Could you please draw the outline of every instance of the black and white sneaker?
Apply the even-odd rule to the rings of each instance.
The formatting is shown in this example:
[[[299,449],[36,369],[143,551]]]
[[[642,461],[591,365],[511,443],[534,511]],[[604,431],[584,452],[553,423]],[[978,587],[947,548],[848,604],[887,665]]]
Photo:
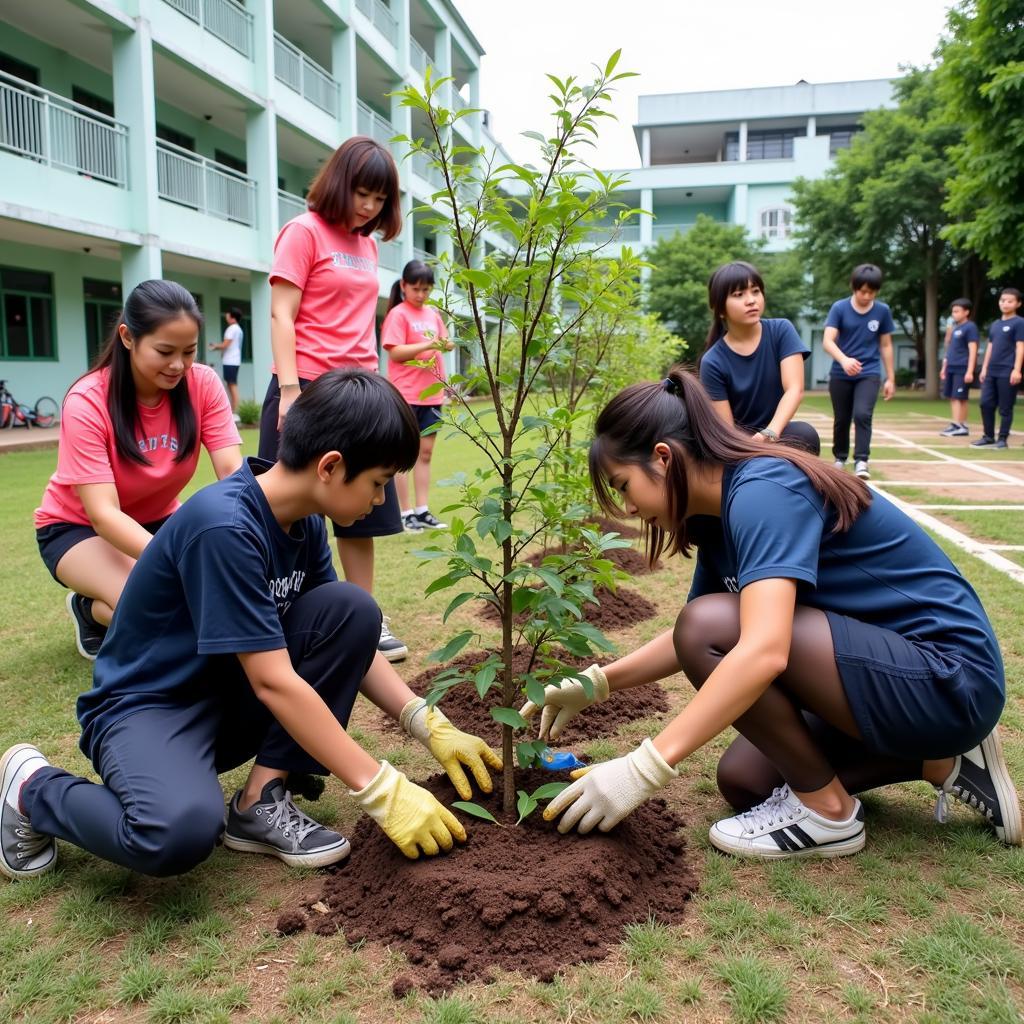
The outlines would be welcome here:
[[[415,513],[410,512],[402,515],[402,519],[403,529],[407,532],[421,532],[424,528]]]
[[[954,430],[950,432],[949,436],[956,437],[960,437],[969,436],[970,432],[969,428],[964,424],[957,424]]]
[[[441,530],[448,529],[448,524],[440,521],[428,509],[419,513],[414,513],[415,518],[419,522],[421,529],[439,529]]]
[[[0,872],[13,879],[33,877],[51,870],[55,865],[57,857],[56,840],[52,837],[35,831],[21,808],[20,795],[22,785],[38,770],[50,764],[37,748],[29,744],[19,744],[9,748],[0,760]]]
[[[397,662],[405,659],[408,654],[408,647],[391,633],[390,626],[390,620],[389,616],[382,616],[381,632],[378,644],[378,651],[390,662]]]
[[[953,436],[957,436],[958,424],[951,422],[944,430],[939,432],[939,436],[948,437]]]
[[[866,836],[863,809],[859,800],[854,799],[854,813],[846,821],[836,821],[820,815],[804,805],[787,786],[775,789],[771,797],[748,811],[716,822],[709,831],[710,842],[719,850],[739,856],[768,859],[781,859],[812,856],[833,857],[853,854],[864,848]]]
[[[999,839],[1008,845],[1021,846],[1023,840],[1021,811],[1018,796],[1006,766],[997,729],[993,730],[978,747],[956,757],[952,771],[941,787],[935,787],[937,796],[935,811],[936,820],[943,822],[947,819],[948,807],[947,795],[979,812],[991,823]]]
[[[96,621],[91,614],[92,599],[72,591],[66,597],[66,607],[74,626],[76,647],[83,657],[91,661],[95,661],[101,645],[108,629]]]
[[[855,476],[863,480],[870,479],[870,472],[867,460],[856,460],[854,470]]]
[[[994,446],[996,443],[994,438],[988,435],[984,435],[977,440],[972,442],[970,446],[978,448]]]
[[[351,851],[349,840],[312,819],[297,808],[281,779],[275,779],[264,787],[259,800],[244,812],[237,807],[241,789],[234,795],[229,806],[224,841],[225,846],[236,851],[267,854],[274,856],[291,866],[323,867],[347,859]]]

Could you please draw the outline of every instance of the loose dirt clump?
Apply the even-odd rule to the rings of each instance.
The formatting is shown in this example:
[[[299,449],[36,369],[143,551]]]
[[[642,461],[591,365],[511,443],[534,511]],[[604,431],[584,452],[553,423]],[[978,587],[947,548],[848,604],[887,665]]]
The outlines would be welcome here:
[[[518,827],[497,827],[458,813],[467,826],[469,841],[445,856],[408,861],[370,818],[362,817],[352,833],[353,858],[327,879],[321,899],[331,909],[326,919],[353,944],[367,939],[391,945],[404,953],[410,964],[393,981],[392,992],[404,995],[413,986],[434,994],[465,980],[488,980],[495,967],[551,981],[562,967],[602,959],[622,937],[626,926],[653,917],[664,924],[680,924],[697,882],[680,830],[684,823],[658,798],[644,804],[610,832],[563,836],[537,812]],[[565,775],[535,770],[517,773],[516,787],[530,790]],[[445,775],[437,775],[422,784],[448,803],[453,791]],[[500,795],[474,798],[501,819]]]
[[[611,562],[617,567],[631,576],[641,576],[660,570],[663,566],[659,560],[653,567],[649,566],[646,556],[636,548],[614,548],[603,553],[602,557]],[[540,565],[546,555],[565,553],[555,549],[546,549],[527,558],[526,562],[534,566]]]
[[[657,613],[656,606],[640,594],[627,588],[619,587],[613,592],[601,586],[594,593],[598,603],[586,603],[583,608],[584,620],[605,632],[626,628],[654,617]],[[479,613],[480,617],[489,622],[496,623],[500,621],[498,610],[493,604],[481,602]],[[516,617],[516,622],[521,624],[527,620],[524,614]]]
[[[614,735],[620,726],[639,719],[659,716],[669,710],[669,702],[665,691],[654,683],[613,693],[608,700],[591,706],[571,721],[556,741],[559,747],[582,743],[598,737]],[[440,708],[459,728],[479,736],[492,745],[501,745],[501,726],[490,716],[489,707],[493,701],[481,701],[473,685],[468,683],[451,688],[440,703]],[[425,695],[435,677],[446,665],[420,673],[407,683],[415,694]],[[465,653],[448,664],[463,669],[470,669],[482,663],[493,651]],[[516,674],[525,674],[529,665],[529,649],[520,647],[514,653],[511,666]],[[557,655],[562,662],[574,668],[586,668],[595,661],[560,651]],[[392,718],[385,718],[385,728],[398,729]],[[490,696],[497,700],[496,691],[491,691]]]

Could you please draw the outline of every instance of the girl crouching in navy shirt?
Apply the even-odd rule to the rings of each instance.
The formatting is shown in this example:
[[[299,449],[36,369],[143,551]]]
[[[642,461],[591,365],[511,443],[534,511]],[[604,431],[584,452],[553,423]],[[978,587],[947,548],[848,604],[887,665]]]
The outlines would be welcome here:
[[[545,688],[545,713],[569,705],[563,722],[595,699],[683,670],[699,692],[664,730],[632,753],[589,769],[547,806],[546,817],[562,814],[559,830],[610,828],[676,776],[676,765],[732,724],[741,733],[719,764],[719,787],[741,813],[713,824],[709,838],[716,847],[732,854],[770,859],[853,854],[865,844],[864,811],[854,792],[900,781],[926,779],[937,788],[940,820],[949,794],[984,813],[1003,842],[1021,844],[1021,812],[995,729],[1005,698],[1004,672],[997,640],[977,594],[925,532],[881,495],[872,496],[863,483],[792,447],[765,447],[722,422],[694,377],[676,368],[664,382],[635,384],[617,395],[599,415],[590,457],[592,478],[602,509],[644,519],[649,557],[698,549],[692,589],[674,629],[606,668],[586,696],[579,681]]]
[[[758,443],[782,440],[818,454],[821,440],[811,424],[792,420],[803,396],[804,362],[811,354],[790,321],[783,319],[762,319],[765,303],[764,282],[756,267],[742,260],[720,266],[709,280],[708,293],[713,319],[699,366],[700,378],[717,411],[727,423],[742,425]]]

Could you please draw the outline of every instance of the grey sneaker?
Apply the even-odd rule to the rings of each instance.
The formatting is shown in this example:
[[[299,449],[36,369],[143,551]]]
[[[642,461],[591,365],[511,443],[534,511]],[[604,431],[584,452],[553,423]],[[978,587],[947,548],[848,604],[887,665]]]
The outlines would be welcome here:
[[[20,793],[22,785],[34,772],[50,764],[37,748],[29,744],[20,744],[10,747],[0,760],[0,872],[13,879],[33,877],[51,870],[55,865],[58,856],[55,838],[35,831],[21,808]]]
[[[281,779],[275,779],[264,787],[259,800],[244,812],[237,809],[241,790],[233,796],[229,806],[224,845],[233,850],[273,855],[290,866],[323,867],[347,859],[351,851],[349,840],[315,821],[297,808]]]
[[[999,839],[1009,845],[1020,846],[1024,840],[1019,800],[1004,759],[997,729],[993,730],[978,747],[956,757],[953,769],[941,787],[935,787],[937,797],[935,809],[936,821],[945,822],[948,812],[947,795],[979,812],[991,823]]]
[[[969,446],[977,448],[987,447],[996,445],[995,439],[988,435],[984,435],[977,440],[972,442]]]
[[[951,422],[945,429],[939,432],[939,436],[948,437],[953,436],[957,436],[957,432],[959,428],[958,424]]]
[[[448,524],[441,521],[428,510],[420,513],[414,513],[415,518],[423,529],[437,529],[441,530],[448,529]]]
[[[403,529],[407,532],[421,532],[424,528],[415,513],[410,512],[402,515],[402,519]]]
[[[870,478],[870,473],[867,461],[865,460],[856,460],[854,470],[856,476],[860,479],[866,480]]]
[[[996,449],[1005,449],[1009,447],[1007,439],[1000,437],[995,444]]]
[[[389,616],[383,616],[380,636],[378,644],[378,651],[390,662],[395,662],[403,660],[408,656],[408,648],[404,643],[393,635],[390,629],[390,620]]]
[[[91,613],[92,599],[70,591],[66,599],[66,607],[74,626],[76,647],[83,657],[94,662],[108,629],[95,620]]]
[[[954,437],[960,437],[969,436],[970,432],[969,428],[964,424],[958,424],[954,430],[952,430],[949,436]]]

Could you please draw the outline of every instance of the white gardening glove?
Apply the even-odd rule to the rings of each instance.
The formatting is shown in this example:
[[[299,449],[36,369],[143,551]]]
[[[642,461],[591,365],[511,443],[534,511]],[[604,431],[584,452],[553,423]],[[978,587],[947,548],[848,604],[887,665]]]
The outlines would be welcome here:
[[[562,680],[560,684],[552,684],[545,687],[538,738],[545,741],[557,739],[571,719],[591,705],[606,700],[609,695],[609,684],[604,672],[596,663],[582,672],[593,684],[593,697],[588,697],[583,685],[579,680]],[[531,701],[527,701],[520,710],[520,714],[528,720],[535,714],[539,706]]]
[[[678,775],[678,771],[664,760],[648,737],[637,749],[623,757],[572,772],[572,777],[577,780],[555,797],[546,807],[542,817],[549,821],[565,811],[558,825],[558,831],[564,834],[576,826],[581,834],[589,833],[596,825],[601,832],[609,830]]]

